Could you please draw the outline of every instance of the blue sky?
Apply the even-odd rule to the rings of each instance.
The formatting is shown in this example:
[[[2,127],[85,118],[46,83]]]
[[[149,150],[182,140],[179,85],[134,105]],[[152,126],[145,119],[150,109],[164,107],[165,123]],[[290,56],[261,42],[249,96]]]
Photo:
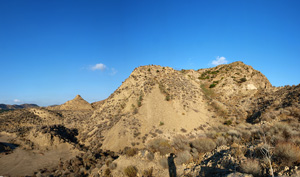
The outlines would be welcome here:
[[[213,1],[189,0],[143,0],[129,1],[99,0],[95,1],[77,0],[0,0],[0,73],[2,81],[0,87],[0,103],[12,104],[35,103],[43,106],[55,104],[61,104],[79,94],[85,99],[90,102],[98,101],[106,98],[117,89],[136,67],[143,65],[154,64],[172,67],[176,69],[196,69],[213,67],[213,60],[218,60],[230,63],[236,61],[242,61],[260,71],[266,76],[274,86],[295,85],[300,83],[299,57],[300,53],[300,1],[284,0],[227,0]]]

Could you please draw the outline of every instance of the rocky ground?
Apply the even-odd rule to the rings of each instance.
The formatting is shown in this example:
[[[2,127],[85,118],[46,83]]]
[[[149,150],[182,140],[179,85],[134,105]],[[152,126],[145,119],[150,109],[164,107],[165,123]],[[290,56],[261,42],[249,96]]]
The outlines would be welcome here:
[[[138,67],[132,73],[110,97],[104,100],[90,104],[78,95],[72,100],[58,106],[42,108],[38,107],[7,111],[0,113],[0,175],[11,176],[141,176],[168,176],[168,156],[172,153],[176,154],[175,162],[178,176],[272,176],[299,176],[300,156],[300,107],[299,103],[300,93],[300,85],[295,86],[273,87],[264,75],[241,62],[235,62],[230,64],[207,69],[178,71],[168,67],[155,66],[155,65]]]

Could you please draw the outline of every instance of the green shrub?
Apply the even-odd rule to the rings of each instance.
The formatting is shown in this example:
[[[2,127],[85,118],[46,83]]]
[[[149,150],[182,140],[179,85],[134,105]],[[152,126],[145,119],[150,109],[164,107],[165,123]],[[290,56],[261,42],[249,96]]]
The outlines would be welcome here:
[[[220,71],[216,70],[218,71],[212,71],[211,74],[216,74]]]
[[[170,95],[167,95],[165,99],[167,100],[165,101],[169,101],[170,99]]]
[[[137,175],[138,170],[135,166],[132,165],[127,167],[124,169],[125,176],[126,175],[129,177],[136,177]]]
[[[214,83],[210,85],[209,88],[213,88],[217,85]]]
[[[240,79],[240,83],[248,81],[247,80],[245,77]]]
[[[205,153],[211,151],[216,147],[216,143],[213,140],[209,138],[200,138],[193,140],[191,143],[192,147],[196,148],[199,153]]]
[[[205,96],[209,98],[214,96],[214,92],[210,89],[209,89],[203,84],[201,84],[200,87],[202,90],[202,91],[205,95]]]
[[[137,102],[138,106],[139,107],[143,106],[142,105],[143,96],[141,96],[143,95],[139,96],[139,98]]]
[[[162,126],[164,125],[164,121],[163,123],[161,120],[159,125]]]

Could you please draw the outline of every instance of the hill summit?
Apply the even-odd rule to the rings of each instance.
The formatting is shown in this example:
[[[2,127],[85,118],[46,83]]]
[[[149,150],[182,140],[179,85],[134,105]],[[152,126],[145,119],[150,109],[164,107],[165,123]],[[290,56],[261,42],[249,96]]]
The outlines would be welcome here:
[[[90,103],[89,103],[85,100],[79,95],[78,95],[72,100],[70,100],[63,104],[55,107],[52,109],[65,110],[91,110],[93,109]]]

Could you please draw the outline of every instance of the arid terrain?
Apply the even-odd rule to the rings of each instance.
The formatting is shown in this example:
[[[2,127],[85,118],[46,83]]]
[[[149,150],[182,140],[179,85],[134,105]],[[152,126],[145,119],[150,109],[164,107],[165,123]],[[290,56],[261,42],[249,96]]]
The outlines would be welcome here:
[[[165,177],[169,175],[167,158],[172,153],[176,154],[175,162],[178,176],[273,176],[300,176],[300,109],[300,85],[294,86],[274,87],[262,73],[241,62],[233,63],[206,69],[192,70],[174,70],[173,68],[154,65],[143,66],[136,68],[114,93],[104,100],[90,104],[79,95],[73,99],[61,105],[48,107],[31,107],[0,112],[0,176],[112,176],[116,177],[127,176],[146,176]]]

